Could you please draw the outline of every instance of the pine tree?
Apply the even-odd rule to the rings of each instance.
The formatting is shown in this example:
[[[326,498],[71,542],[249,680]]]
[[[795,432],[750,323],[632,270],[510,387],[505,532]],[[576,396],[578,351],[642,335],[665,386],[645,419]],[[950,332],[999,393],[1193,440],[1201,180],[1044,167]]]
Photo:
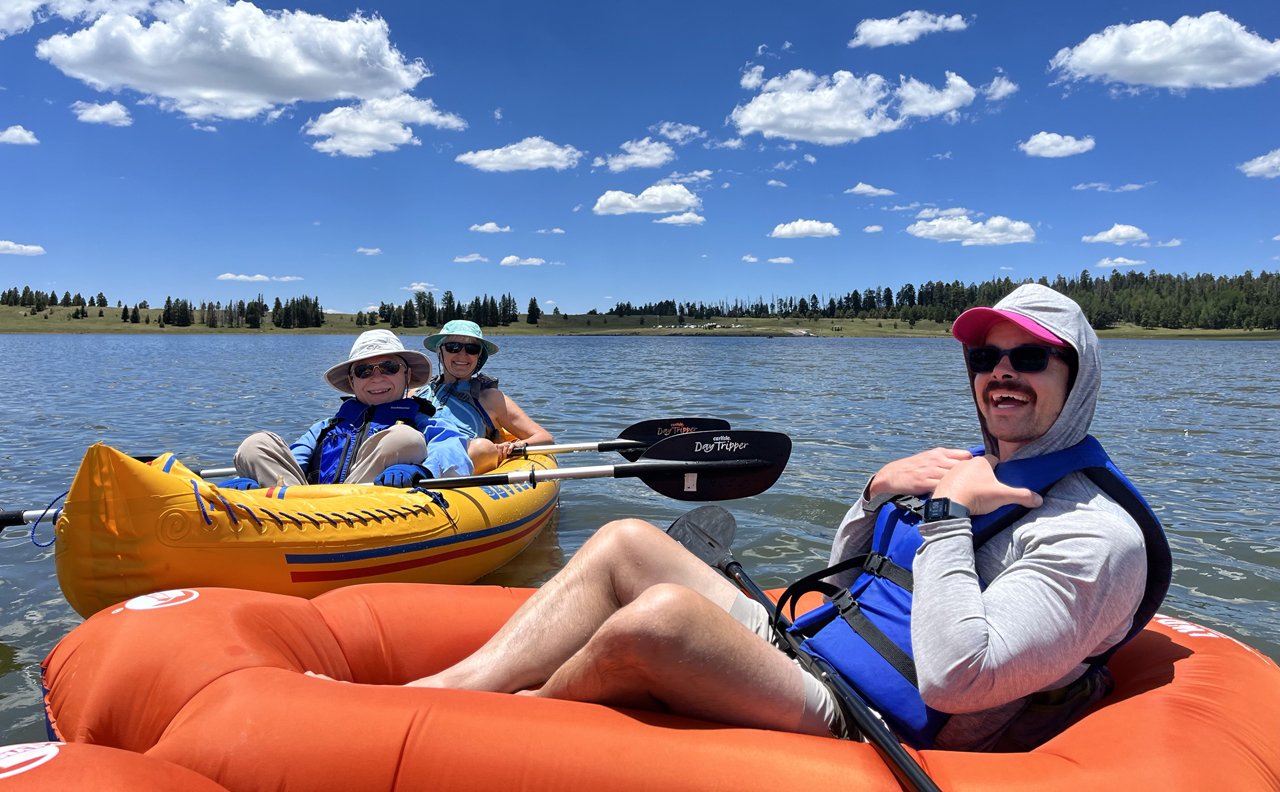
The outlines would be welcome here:
[[[126,305],[122,310],[121,321],[124,322],[128,322],[130,317],[129,309]]]
[[[402,310],[403,324],[404,328],[416,328],[418,325],[418,318],[414,300],[406,300]]]
[[[541,314],[535,297],[530,299],[528,307],[526,323],[530,324],[537,324]]]
[[[129,323],[136,324],[140,323],[141,319],[140,313],[136,304],[129,315]]]

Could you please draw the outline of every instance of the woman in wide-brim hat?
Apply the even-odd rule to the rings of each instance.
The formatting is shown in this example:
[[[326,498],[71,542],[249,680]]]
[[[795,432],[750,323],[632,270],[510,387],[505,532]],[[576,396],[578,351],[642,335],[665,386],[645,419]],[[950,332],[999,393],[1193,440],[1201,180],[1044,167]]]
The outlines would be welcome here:
[[[473,469],[467,450],[467,440],[449,422],[433,420],[430,405],[408,397],[409,390],[431,381],[432,361],[422,352],[407,350],[393,332],[377,329],[360,334],[346,359],[325,371],[322,377],[331,387],[353,398],[346,399],[333,418],[315,422],[303,436],[289,446],[274,432],[256,432],[243,441],[234,456],[238,478],[225,482],[220,486],[241,489],[269,486],[349,483],[406,486],[415,478],[470,474]]]
[[[497,468],[518,447],[554,443],[552,435],[524,412],[513,400],[498,389],[498,379],[479,373],[491,355],[498,353],[497,345],[485,339],[481,329],[474,321],[454,320],[445,324],[440,331],[424,340],[424,348],[438,354],[440,372],[419,395],[430,400],[436,408],[438,416],[452,421],[461,433],[470,438],[468,452],[478,474]],[[504,440],[504,431],[518,440]]]

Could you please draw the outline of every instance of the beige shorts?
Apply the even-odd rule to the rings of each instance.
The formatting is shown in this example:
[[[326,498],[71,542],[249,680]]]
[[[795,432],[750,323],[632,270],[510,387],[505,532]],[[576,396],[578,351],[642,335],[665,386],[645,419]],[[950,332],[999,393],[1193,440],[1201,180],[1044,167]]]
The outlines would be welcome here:
[[[822,736],[833,736],[841,731],[843,715],[831,691],[796,661],[802,674],[805,696],[804,709],[797,732]],[[729,611],[732,617],[765,640],[776,646],[777,642],[766,609],[756,601],[739,592]]]

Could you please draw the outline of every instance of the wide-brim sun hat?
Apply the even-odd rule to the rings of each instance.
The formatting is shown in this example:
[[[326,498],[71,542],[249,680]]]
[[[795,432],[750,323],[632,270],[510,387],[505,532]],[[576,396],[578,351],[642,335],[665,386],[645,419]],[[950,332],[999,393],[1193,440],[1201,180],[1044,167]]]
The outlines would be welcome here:
[[[1008,321],[1013,323],[1041,341],[1055,346],[1070,347],[1070,344],[1029,317],[1011,310],[982,307],[976,307],[963,312],[952,325],[952,336],[967,346],[980,346],[984,344],[988,333],[993,326],[1001,322]]]
[[[397,355],[410,369],[408,388],[412,389],[427,384],[432,378],[432,364],[428,355],[415,350],[407,350],[397,336],[388,330],[376,329],[362,333],[356,340],[351,349],[348,359],[328,369],[323,376],[329,385],[341,392],[354,395],[349,379],[349,373],[351,365],[362,360],[388,355]]]

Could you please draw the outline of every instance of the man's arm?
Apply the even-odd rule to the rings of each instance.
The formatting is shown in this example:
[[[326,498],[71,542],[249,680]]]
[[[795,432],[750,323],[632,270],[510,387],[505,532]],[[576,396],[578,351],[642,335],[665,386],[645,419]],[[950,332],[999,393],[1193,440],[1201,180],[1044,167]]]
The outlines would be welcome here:
[[[1066,682],[1085,657],[1103,650],[1123,636],[1140,599],[1145,579],[1145,553],[1137,524],[1096,490],[1068,480],[1058,486],[1029,522],[1015,529],[1014,543],[1005,553],[1014,557],[983,590],[975,567],[970,520],[958,519],[921,524],[924,543],[915,560],[912,641],[921,694],[927,704],[946,713],[973,712],[1005,704],[1033,692]],[[989,466],[980,458],[969,469],[944,478],[934,494],[967,505],[977,515],[1019,498],[1029,507],[1040,497],[1026,490],[1014,490],[996,482]]]

